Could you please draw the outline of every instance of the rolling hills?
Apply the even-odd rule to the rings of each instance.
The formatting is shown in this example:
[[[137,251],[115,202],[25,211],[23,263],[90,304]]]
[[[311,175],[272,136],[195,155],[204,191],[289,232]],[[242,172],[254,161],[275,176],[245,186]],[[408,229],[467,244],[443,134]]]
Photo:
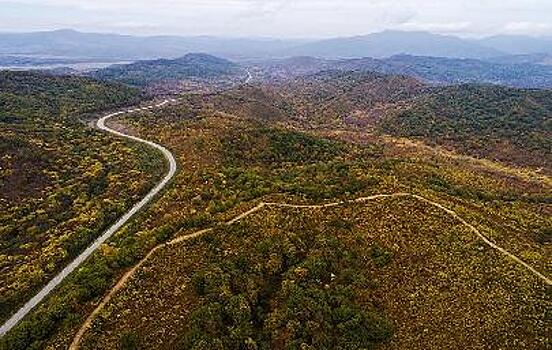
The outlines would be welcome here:
[[[309,57],[245,64],[254,79],[243,85],[244,67],[209,55],[195,54],[172,60],[149,60],[98,71],[96,78],[52,76],[34,72],[0,72],[0,146],[7,155],[0,159],[0,185],[9,195],[1,200],[0,263],[4,288],[0,289],[0,315],[4,319],[70,257],[79,251],[149,187],[164,166],[151,151],[87,128],[88,113],[139,102],[145,95],[120,81],[142,87],[196,79],[208,85],[227,78],[234,83],[224,89],[183,93],[172,103],[110,118],[110,126],[166,146],[178,161],[179,171],[157,201],[121,229],[25,319],[0,340],[0,349],[63,348],[76,343],[81,349],[298,348],[388,349],[547,348],[551,230],[550,201],[552,91],[473,83],[526,84],[548,67],[519,66],[524,79],[515,75],[513,65],[461,59],[401,56],[382,59],[331,60]]]
[[[483,166],[475,161],[416,149],[407,154],[400,143],[389,143],[373,138],[351,139],[337,127],[333,136],[322,136],[328,129],[317,130],[282,119],[266,119],[239,109],[243,103],[261,103],[237,94],[253,87],[243,88],[236,92],[185,96],[180,104],[121,118],[120,122],[140,132],[141,136],[168,145],[183,167],[170,190],[143,217],[139,225],[128,225],[85,266],[86,271],[96,271],[94,283],[97,299],[76,301],[72,292],[88,286],[85,278],[74,278],[61,288],[58,295],[40,308],[24,327],[18,329],[5,341],[15,349],[16,339],[31,339],[53,348],[71,343],[84,318],[92,311],[117,279],[128,271],[117,264],[122,260],[137,268],[116,293],[111,295],[82,338],[81,349],[120,346],[183,349],[204,344],[232,349],[237,344],[263,345],[278,349],[299,344],[328,346],[359,341],[366,347],[378,344],[380,348],[464,349],[468,344],[494,347],[545,346],[546,285],[522,268],[484,244],[466,226],[438,208],[412,198],[387,198],[359,204],[351,199],[377,194],[416,193],[452,209],[494,241],[547,274],[549,253],[544,242],[551,219],[543,214],[549,186],[536,178],[524,177],[511,169]],[[325,207],[264,207],[230,226],[225,224],[263,202],[306,205],[334,203],[344,199],[343,204]],[[52,332],[32,338],[16,337],[44,322],[54,323]],[[61,310],[57,307],[63,300],[72,300],[71,308]],[[196,237],[171,244],[164,243],[190,234]],[[360,340],[353,334],[365,334]]]
[[[528,166],[550,172],[550,124],[552,93],[548,90],[536,90],[518,89],[492,85],[464,84],[449,86],[433,86],[410,77],[364,72],[337,71],[333,70],[305,75],[282,81],[270,82],[260,86],[234,89],[225,93],[228,98],[212,97],[215,106],[232,114],[292,122],[302,127],[355,129],[373,133],[386,133],[395,136],[407,136],[435,145],[445,146],[464,154],[501,161],[511,165]],[[228,97],[235,101],[229,104]]]

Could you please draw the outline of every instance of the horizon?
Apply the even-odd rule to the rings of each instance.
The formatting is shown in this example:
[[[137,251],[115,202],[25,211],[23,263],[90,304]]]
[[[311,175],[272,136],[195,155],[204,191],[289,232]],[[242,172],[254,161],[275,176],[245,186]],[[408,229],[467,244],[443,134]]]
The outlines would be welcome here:
[[[385,33],[415,33],[437,35],[435,36],[451,37],[470,40],[484,39],[498,37],[526,37],[543,39],[552,38],[552,34],[509,34],[499,33],[490,35],[475,37],[465,36],[453,34],[446,34],[425,30],[412,30],[386,29],[378,31],[339,36],[338,35],[322,37],[296,37],[290,38],[282,37],[260,36],[251,35],[251,36],[214,35],[210,34],[197,34],[193,35],[177,34],[136,34],[112,31],[93,31],[81,30],[74,28],[61,28],[56,28],[30,31],[6,30],[0,29],[0,34],[32,34],[43,33],[66,32],[71,32],[83,34],[95,34],[104,35],[125,36],[143,38],[166,37],[195,38],[209,38],[232,39],[238,39],[284,41],[313,41],[334,39],[343,38],[359,38],[367,36]]]
[[[145,36],[206,36],[239,38],[250,37],[315,40],[337,37],[359,36],[388,30],[411,31],[421,31],[464,38],[477,38],[504,35],[552,36],[552,22],[548,15],[552,10],[552,3],[545,0],[529,0],[522,4],[513,0],[483,0],[476,3],[461,3],[451,0],[445,0],[438,3],[428,0],[406,0],[399,4],[386,0],[374,0],[370,1],[350,0],[337,4],[329,0],[305,0],[298,2],[287,0],[234,0],[228,1],[212,0],[196,1],[158,0],[154,6],[145,0],[131,2],[99,0],[92,3],[82,0],[40,0],[0,1],[3,10],[0,14],[0,32],[25,32],[48,31],[69,28],[82,32]]]

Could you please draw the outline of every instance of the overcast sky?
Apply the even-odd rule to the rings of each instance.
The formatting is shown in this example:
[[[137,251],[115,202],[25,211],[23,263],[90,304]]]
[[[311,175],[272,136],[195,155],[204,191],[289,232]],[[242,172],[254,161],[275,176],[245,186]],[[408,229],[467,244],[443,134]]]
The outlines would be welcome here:
[[[498,34],[552,35],[552,0],[338,0],[107,0],[18,0],[6,1],[0,0],[0,31],[30,31],[69,28],[93,32],[111,32],[147,35],[157,34],[198,35],[315,38],[365,34],[387,29],[410,30],[425,30],[438,33],[466,36],[484,36]]]

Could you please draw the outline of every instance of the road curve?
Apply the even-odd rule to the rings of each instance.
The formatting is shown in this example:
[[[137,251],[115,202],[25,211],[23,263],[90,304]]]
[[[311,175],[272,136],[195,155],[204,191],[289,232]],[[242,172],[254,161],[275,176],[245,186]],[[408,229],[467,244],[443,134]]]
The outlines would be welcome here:
[[[169,171],[158,185],[151,190],[141,201],[137,203],[115,223],[88,247],[58,274],[31,299],[4,323],[0,328],[0,337],[7,333],[47,296],[71,273],[76,269],[102,244],[108,239],[133,216],[151,201],[167,184],[174,176],[177,168],[175,159],[169,150],[158,144],[111,129],[104,124],[109,118],[123,114],[154,109],[176,101],[173,99],[168,99],[159,103],[143,107],[121,111],[109,114],[101,118],[97,122],[97,127],[102,130],[116,135],[122,137],[146,144],[160,151],[168,161],[169,165]]]

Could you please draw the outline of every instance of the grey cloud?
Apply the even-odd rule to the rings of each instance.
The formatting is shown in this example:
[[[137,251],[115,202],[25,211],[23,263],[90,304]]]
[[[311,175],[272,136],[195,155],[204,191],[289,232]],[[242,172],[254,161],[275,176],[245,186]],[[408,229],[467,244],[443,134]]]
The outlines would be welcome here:
[[[135,34],[164,34],[244,36],[307,37],[325,37],[362,34],[388,29],[425,30],[440,33],[451,33],[468,36],[480,36],[500,33],[543,34],[552,35],[552,0],[400,0],[180,0],[20,0],[0,1],[0,31],[20,31],[66,27],[91,31],[114,31]]]

